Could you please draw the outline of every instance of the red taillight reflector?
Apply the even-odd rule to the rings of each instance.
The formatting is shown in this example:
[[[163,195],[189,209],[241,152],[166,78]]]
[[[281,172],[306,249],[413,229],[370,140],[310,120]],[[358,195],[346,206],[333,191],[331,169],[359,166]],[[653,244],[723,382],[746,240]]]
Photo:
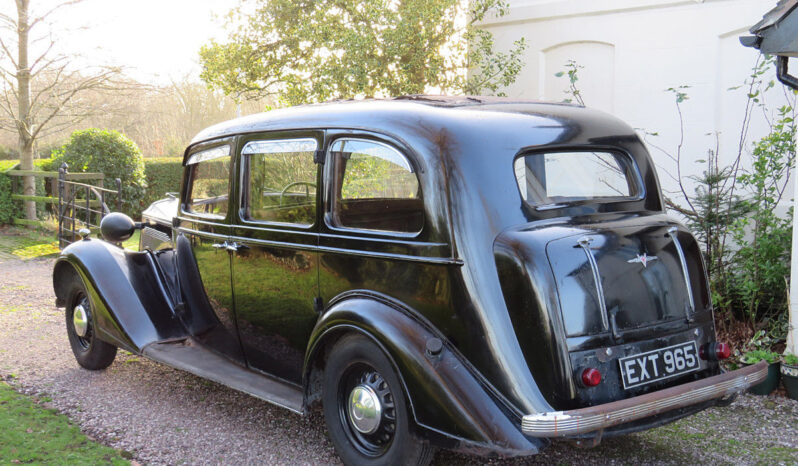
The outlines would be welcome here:
[[[729,345],[725,343],[718,343],[715,349],[715,353],[718,360],[721,360],[729,358],[731,354],[731,350]]]
[[[597,370],[593,368],[588,368],[583,371],[581,376],[583,384],[588,387],[592,387],[598,385],[601,381],[601,377],[602,379],[601,373]]]
[[[723,360],[729,358],[731,354],[731,350],[729,345],[725,343],[711,342],[702,346],[699,350],[699,357],[704,360],[713,360],[711,361]]]

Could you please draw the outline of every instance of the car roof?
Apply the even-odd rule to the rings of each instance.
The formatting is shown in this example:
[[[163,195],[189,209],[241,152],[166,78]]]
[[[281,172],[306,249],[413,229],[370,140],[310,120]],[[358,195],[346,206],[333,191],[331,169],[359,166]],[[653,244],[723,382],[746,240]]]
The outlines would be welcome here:
[[[410,122],[419,125],[427,123],[434,127],[447,126],[448,122],[454,122],[475,111],[491,111],[494,119],[516,120],[519,115],[544,117],[531,126],[546,126],[550,117],[560,120],[595,120],[600,115],[602,120],[618,120],[607,114],[568,103],[556,103],[488,96],[449,96],[410,95],[389,99],[372,99],[337,101],[284,108],[256,114],[223,122],[204,129],[192,139],[190,146],[204,141],[241,134],[271,131],[322,128],[344,128],[391,131],[394,126]],[[627,128],[623,123],[617,130],[625,133]],[[528,120],[524,126],[529,129]]]

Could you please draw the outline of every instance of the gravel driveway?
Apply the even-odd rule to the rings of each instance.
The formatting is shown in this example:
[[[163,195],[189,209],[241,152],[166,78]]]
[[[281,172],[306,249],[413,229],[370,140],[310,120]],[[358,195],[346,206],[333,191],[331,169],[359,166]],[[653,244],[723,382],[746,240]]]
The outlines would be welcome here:
[[[304,418],[233,390],[122,351],[108,370],[96,373],[80,369],[70,351],[64,328],[63,310],[55,308],[51,282],[52,260],[21,261],[0,253],[0,376],[20,391],[40,397],[78,423],[89,436],[128,453],[141,464],[339,464],[318,411]],[[539,456],[502,462],[441,452],[435,456],[434,465],[569,463],[609,464],[643,463],[652,464],[798,464],[798,402],[778,397],[743,396],[729,408],[708,410],[691,418],[648,432],[607,440],[594,450],[579,450],[566,443],[557,443]]]

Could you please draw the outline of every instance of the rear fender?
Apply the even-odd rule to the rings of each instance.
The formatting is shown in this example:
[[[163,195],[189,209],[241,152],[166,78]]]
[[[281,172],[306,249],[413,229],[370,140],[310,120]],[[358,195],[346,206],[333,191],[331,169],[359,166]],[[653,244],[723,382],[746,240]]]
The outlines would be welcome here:
[[[161,270],[156,263],[157,259],[151,251],[139,252],[126,251],[102,240],[87,240],[74,243],[63,250],[54,267],[53,280],[57,306],[66,306],[69,279],[75,274],[83,281],[92,304],[92,321],[99,339],[135,353],[140,353],[143,347],[153,342],[185,337],[186,333],[174,313],[174,300]],[[169,250],[160,254],[172,254]]]
[[[442,447],[478,454],[499,454],[503,456],[532,455],[547,445],[548,440],[525,437],[520,430],[520,414],[501,398],[427,321],[388,297],[368,292],[356,293],[351,292],[334,300],[318,322],[311,336],[305,362],[305,379],[307,385],[314,364],[319,365],[325,354],[324,348],[328,348],[344,334],[355,332],[369,336],[384,350],[395,367],[404,385],[419,434]],[[427,352],[427,342],[437,338],[444,344],[438,356]]]

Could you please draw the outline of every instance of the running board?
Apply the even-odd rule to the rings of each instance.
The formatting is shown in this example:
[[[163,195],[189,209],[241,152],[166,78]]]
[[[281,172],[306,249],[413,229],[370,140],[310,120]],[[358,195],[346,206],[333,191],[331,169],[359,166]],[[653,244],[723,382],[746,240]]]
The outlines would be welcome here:
[[[191,373],[200,377],[205,378],[300,414],[303,414],[303,394],[301,389],[292,385],[242,367],[204,347],[192,339],[187,339],[174,342],[155,343],[145,347],[142,352],[143,356],[171,367]]]

